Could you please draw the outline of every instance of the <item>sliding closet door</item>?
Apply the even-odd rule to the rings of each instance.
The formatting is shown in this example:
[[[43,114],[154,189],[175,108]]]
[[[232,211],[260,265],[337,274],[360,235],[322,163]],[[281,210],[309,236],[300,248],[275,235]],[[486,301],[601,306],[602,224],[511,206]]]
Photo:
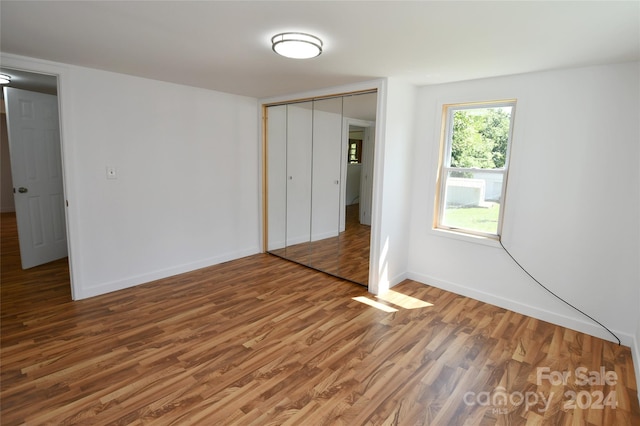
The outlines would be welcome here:
[[[286,242],[287,206],[286,202],[287,198],[287,105],[268,107],[267,112],[268,121],[267,132],[268,141],[266,154],[267,158],[267,188],[268,196],[267,223],[268,229],[267,250],[271,251],[285,248]]]
[[[366,285],[368,275],[369,239],[370,229],[357,221],[357,205],[349,204],[350,220],[345,220],[347,175],[348,163],[353,163],[348,158],[348,123],[356,120],[363,124],[366,117],[375,119],[376,93],[331,97],[267,107],[266,144],[267,198],[267,250],[271,253],[325,272],[361,283]]]
[[[291,256],[301,263],[308,263],[304,244],[311,242],[311,216],[312,200],[311,196],[312,174],[312,133],[313,113],[312,102],[287,105],[287,116],[286,187],[286,247],[296,246],[295,251],[291,251]]]
[[[340,220],[341,168],[342,124],[342,98],[334,98],[314,101],[313,122],[312,201],[311,221],[312,251],[310,255],[310,265],[318,269],[339,276],[339,250],[338,241]]]
[[[342,98],[314,101],[313,124],[312,201],[312,241],[338,236],[339,231],[340,207],[341,153],[342,125]]]

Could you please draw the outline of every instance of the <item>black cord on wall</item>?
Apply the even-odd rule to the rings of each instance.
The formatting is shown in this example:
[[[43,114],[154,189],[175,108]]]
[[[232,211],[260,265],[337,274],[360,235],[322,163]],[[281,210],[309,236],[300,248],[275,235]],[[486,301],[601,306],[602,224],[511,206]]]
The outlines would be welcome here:
[[[521,265],[503,244],[500,237],[497,239],[504,250],[515,263],[534,281],[541,287],[545,290],[564,303],[593,321],[599,325],[613,336],[617,341],[619,346],[621,345],[621,341],[613,332],[600,322],[595,319],[591,316],[579,309],[556,294],[540,282]]]

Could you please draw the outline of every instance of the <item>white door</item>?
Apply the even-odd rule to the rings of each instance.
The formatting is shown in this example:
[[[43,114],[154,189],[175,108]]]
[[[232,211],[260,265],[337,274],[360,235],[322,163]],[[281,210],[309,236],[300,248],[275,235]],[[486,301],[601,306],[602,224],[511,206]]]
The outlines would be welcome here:
[[[22,266],[25,269],[59,259],[67,256],[67,246],[59,126],[57,96],[49,95],[12,88],[4,88],[15,204]]]

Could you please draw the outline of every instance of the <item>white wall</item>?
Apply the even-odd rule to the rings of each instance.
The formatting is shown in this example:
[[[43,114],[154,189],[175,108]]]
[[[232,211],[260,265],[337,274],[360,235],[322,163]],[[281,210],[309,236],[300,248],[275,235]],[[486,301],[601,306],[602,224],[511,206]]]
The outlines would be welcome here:
[[[362,167],[362,163],[356,163],[352,164],[347,164],[346,200],[346,205],[351,205],[360,203],[360,188]]]
[[[539,318],[608,339],[613,339],[608,333],[543,290],[524,274],[498,245],[471,238],[454,238],[444,232],[432,230],[442,108],[444,103],[517,98],[510,172],[507,193],[502,241],[523,266],[548,287],[613,330],[627,346],[638,336],[640,273],[638,265],[640,256],[640,178],[638,170],[639,146],[639,63],[628,63],[495,78],[420,88],[419,95],[412,197],[413,201],[408,271],[411,278]]]
[[[69,201],[68,216],[74,298],[79,299],[131,286],[259,252],[259,137],[256,99],[172,84],[91,69],[4,55],[2,64],[34,71],[51,71],[60,75],[61,122],[66,196]],[[118,180],[106,180],[106,166],[117,167]]]
[[[258,252],[259,193],[258,184],[257,99],[243,97],[81,68],[73,68],[71,93],[73,128],[73,152],[78,180],[76,198],[69,201],[77,204],[80,254],[74,259],[81,270],[83,285],[79,297],[93,295]],[[104,173],[107,166],[117,167],[118,180],[107,180]]]
[[[375,294],[383,293],[391,287],[406,278],[409,234],[409,221],[411,198],[411,172],[414,119],[417,88],[396,78],[389,78],[386,82],[386,89],[379,94],[382,98],[379,103],[383,106],[383,113],[378,115],[382,130],[376,132],[384,137],[377,139],[374,163],[374,190],[371,250],[372,254],[373,276],[370,280],[369,291]]]

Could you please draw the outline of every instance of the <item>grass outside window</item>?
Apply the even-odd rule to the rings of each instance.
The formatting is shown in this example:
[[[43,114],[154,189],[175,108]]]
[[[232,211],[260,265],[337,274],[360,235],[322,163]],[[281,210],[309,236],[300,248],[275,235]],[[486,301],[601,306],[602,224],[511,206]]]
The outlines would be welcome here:
[[[445,223],[452,229],[473,230],[489,234],[497,234],[500,209],[499,203],[491,203],[486,207],[454,207],[446,208],[444,214]]]

